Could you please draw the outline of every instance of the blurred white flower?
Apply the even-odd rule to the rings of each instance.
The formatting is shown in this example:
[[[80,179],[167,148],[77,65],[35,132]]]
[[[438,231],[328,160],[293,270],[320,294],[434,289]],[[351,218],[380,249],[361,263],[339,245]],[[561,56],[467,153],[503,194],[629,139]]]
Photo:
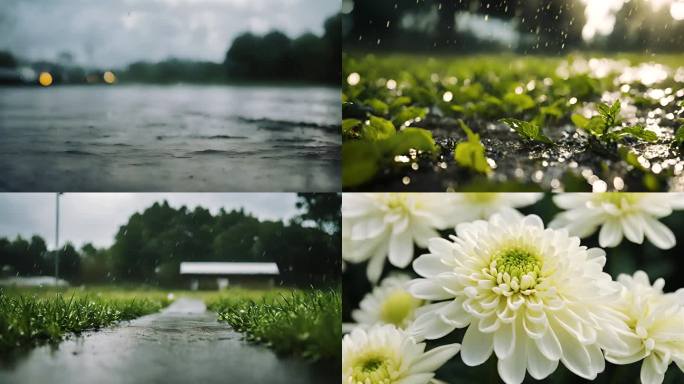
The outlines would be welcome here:
[[[375,326],[367,330],[356,328],[342,339],[342,384],[425,384],[431,381],[436,370],[447,361],[457,354],[460,348],[459,344],[450,344],[437,347],[425,352],[426,343],[418,343],[404,332],[391,325]]]
[[[505,383],[521,383],[527,371],[534,379],[543,379],[555,371],[560,360],[570,371],[586,379],[594,379],[604,368],[605,362],[601,348],[608,347],[619,349],[622,343],[615,334],[625,327],[617,311],[608,307],[607,302],[618,297],[620,287],[602,270],[605,263],[605,254],[602,249],[581,247],[579,238],[569,236],[566,230],[545,229],[541,219],[536,215],[523,216],[508,211],[493,215],[490,220],[459,224],[451,242],[440,238],[430,239],[429,253],[416,259],[413,264],[414,270],[424,278],[411,281],[406,288],[417,298],[439,302],[423,306],[408,332],[419,338],[438,339],[458,328],[468,327],[462,342],[461,357],[465,364],[472,366],[484,363],[494,351],[498,359],[498,373]]]
[[[641,383],[646,384],[658,384],[663,382],[664,376],[671,362],[675,361],[680,370],[684,371],[684,300],[684,289],[680,289],[677,293],[664,294],[662,290],[664,283],[664,279],[657,279],[651,287],[647,273],[638,271],[632,276],[622,274],[617,278],[623,287],[621,297],[616,306],[626,317],[625,321],[629,328],[630,332],[621,336],[628,347],[623,349],[606,351],[606,360],[616,364],[629,364],[643,359],[641,370]]]
[[[453,224],[481,219],[487,219],[494,214],[506,209],[514,209],[532,205],[544,197],[543,193],[453,193],[448,195],[453,203],[451,206],[454,212],[451,216],[453,220]]]
[[[422,305],[422,300],[414,298],[405,288],[405,284],[411,279],[406,275],[400,274],[396,274],[383,279],[379,285],[374,288],[372,292],[367,294],[361,302],[358,309],[352,312],[352,317],[359,325],[370,326],[378,324],[391,324],[403,329],[407,327],[414,318],[416,308]]]
[[[343,194],[342,203],[343,231],[343,259],[354,264],[368,260],[367,275],[371,282],[376,283],[382,273],[385,257],[393,265],[399,268],[406,268],[414,258],[414,242],[421,247],[426,247],[428,239],[439,235],[435,230],[448,228],[450,221],[447,194],[411,193],[355,193],[351,194]]]
[[[601,226],[599,234],[599,243],[601,247],[615,247],[622,241],[623,235],[631,242],[641,244],[645,237],[658,248],[665,249],[671,249],[676,243],[676,239],[671,230],[656,219],[670,215],[674,209],[684,209],[684,193],[631,193],[609,192],[607,193],[570,193],[558,194],[553,197],[554,201],[559,207],[568,210],[557,215],[548,226],[552,228],[566,227],[570,234],[584,238],[592,234]]]

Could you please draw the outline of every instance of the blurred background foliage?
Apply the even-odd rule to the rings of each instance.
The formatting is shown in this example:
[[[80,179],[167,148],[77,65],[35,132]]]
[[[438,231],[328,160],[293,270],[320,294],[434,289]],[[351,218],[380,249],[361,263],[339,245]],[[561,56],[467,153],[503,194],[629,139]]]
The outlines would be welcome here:
[[[108,248],[97,248],[88,242],[78,249],[71,243],[67,243],[57,251],[49,250],[43,238],[36,236],[26,239],[19,237],[14,239],[0,238],[0,267],[4,275],[19,276],[52,275],[54,271],[54,258],[58,251],[60,276],[73,284],[88,283],[140,283],[178,288],[182,283],[179,273],[180,261],[277,262],[280,272],[280,283],[297,286],[334,286],[339,284],[341,227],[340,210],[341,198],[339,194],[299,193],[297,205],[302,214],[288,222],[261,220],[242,210],[221,211],[214,215],[202,206],[191,210],[185,207],[173,208],[166,202],[156,203],[143,211],[133,214],[115,235],[114,243]]]
[[[627,2],[611,0],[404,0],[384,1],[342,0],[344,50],[400,51],[407,52],[453,52],[457,51],[468,52],[496,51],[506,49],[522,53],[561,53],[577,49],[616,51],[680,52],[684,47],[684,25],[677,10],[671,10],[671,1],[632,0]],[[584,29],[587,19],[587,3],[594,3],[594,10],[601,8],[618,8],[613,16],[597,18],[597,29],[605,29],[613,23],[610,33],[605,35],[594,30],[589,39],[590,32]]]
[[[295,83],[338,84],[341,74],[341,16],[337,14],[329,17],[324,23],[324,34],[320,36],[310,33],[291,38],[276,29],[260,36],[247,31],[233,40],[222,63],[171,57],[159,62],[142,61],[131,63],[126,67],[113,70],[119,82],[164,84],[179,83],[213,84],[228,83]],[[21,82],[19,75],[12,77],[12,71],[27,67],[37,72],[45,71],[51,73],[55,84],[101,83],[104,69],[86,68],[75,63],[73,54],[64,51],[56,60],[42,60],[31,62],[15,56],[10,52],[0,50],[0,74],[5,70],[9,75],[0,77],[0,84]]]
[[[658,278],[663,278],[666,282],[664,292],[673,292],[684,286],[684,211],[675,211],[669,216],[660,220],[674,232],[678,241],[676,246],[668,250],[661,250],[645,240],[644,244],[636,244],[623,240],[616,248],[606,248],[607,262],[604,271],[608,273],[615,279],[621,273],[632,274],[638,270],[643,270],[648,274],[651,282]],[[496,368],[496,357],[491,357],[485,364],[475,367],[467,367],[457,355],[438,371],[436,378],[451,383],[501,383]],[[372,290],[372,286],[366,278],[366,263],[356,264],[346,263],[342,275],[343,289],[343,323],[352,323],[351,313],[367,293]],[[625,383],[640,383],[639,375],[641,362],[623,366],[617,366],[606,362],[606,370],[592,382],[610,384]],[[544,198],[534,205],[518,210],[524,215],[535,214],[541,217],[545,224],[549,223],[556,214],[562,211],[553,203],[551,194],[546,194]],[[575,375],[559,364],[559,368],[548,379],[537,381],[527,375],[525,383],[542,383],[565,384],[590,382]],[[466,328],[455,331],[438,342],[428,342],[429,347],[450,343],[461,343]],[[682,383],[684,379],[681,372],[672,364],[665,378],[664,384]],[[382,278],[398,272],[418,277],[410,267],[404,270],[399,269],[386,262]],[[599,247],[598,232],[582,240],[581,244],[590,248]],[[427,250],[416,247],[415,256],[426,254]],[[443,238],[455,232],[452,228],[441,232]]]

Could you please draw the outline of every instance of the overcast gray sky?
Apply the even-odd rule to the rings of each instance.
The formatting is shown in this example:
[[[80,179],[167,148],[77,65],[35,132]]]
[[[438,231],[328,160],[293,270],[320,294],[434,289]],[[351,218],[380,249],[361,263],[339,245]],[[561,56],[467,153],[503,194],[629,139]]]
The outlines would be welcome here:
[[[116,68],[137,60],[158,61],[171,57],[222,61],[232,39],[244,31],[263,33],[276,28],[293,37],[309,31],[321,35],[324,20],[340,10],[341,0],[93,0],[1,0],[0,5],[0,49],[9,50],[18,56],[33,59],[55,59],[60,52],[67,51],[72,53],[79,64]]]
[[[178,207],[185,205],[189,207],[202,206],[215,213],[222,207],[228,211],[242,207],[248,212],[261,219],[289,219],[298,213],[295,207],[296,194],[286,193],[66,193],[60,197],[60,244],[69,241],[80,247],[86,242],[91,242],[99,247],[111,245],[116,232],[134,212],[140,212],[157,201],[167,200],[171,206]],[[26,238],[36,233],[45,239],[49,248],[54,248],[55,216],[55,193],[0,193],[0,237],[14,238],[18,234]]]

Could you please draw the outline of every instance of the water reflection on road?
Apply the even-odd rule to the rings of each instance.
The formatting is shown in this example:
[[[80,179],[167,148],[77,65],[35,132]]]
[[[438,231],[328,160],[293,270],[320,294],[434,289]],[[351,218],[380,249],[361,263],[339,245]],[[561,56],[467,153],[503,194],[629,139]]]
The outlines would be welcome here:
[[[60,343],[58,347],[43,346],[31,350],[27,356],[18,359],[13,366],[0,367],[0,383],[233,383],[271,383],[275,384],[331,382],[338,379],[339,373],[329,369],[327,373],[320,372],[304,361],[277,357],[270,349],[245,343],[240,334],[233,331],[224,323],[217,322],[215,314],[208,311],[200,300],[181,298],[161,313],[145,316],[124,324],[85,334]]]

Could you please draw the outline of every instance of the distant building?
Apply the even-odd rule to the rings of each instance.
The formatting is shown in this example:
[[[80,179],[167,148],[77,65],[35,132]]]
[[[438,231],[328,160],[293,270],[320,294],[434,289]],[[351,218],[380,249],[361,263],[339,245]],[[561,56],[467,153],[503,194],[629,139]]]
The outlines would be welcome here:
[[[272,262],[181,262],[180,267],[180,275],[188,281],[191,290],[196,290],[202,288],[212,288],[225,289],[229,284],[240,285],[267,286],[272,286],[276,277],[280,274],[277,264]]]

